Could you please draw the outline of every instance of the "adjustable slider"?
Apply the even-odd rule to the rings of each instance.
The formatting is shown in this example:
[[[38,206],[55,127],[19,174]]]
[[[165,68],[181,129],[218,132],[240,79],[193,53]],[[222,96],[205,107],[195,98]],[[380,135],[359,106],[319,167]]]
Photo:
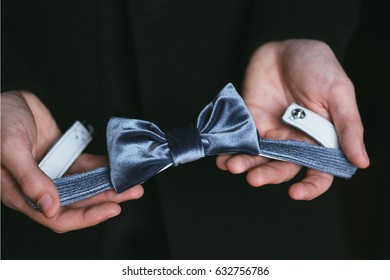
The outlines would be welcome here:
[[[287,109],[283,115],[282,120],[287,124],[300,130],[310,136],[320,144],[325,147],[332,148],[339,148],[338,137],[334,125],[330,122],[321,116],[315,113],[304,107],[300,106],[293,102]]]

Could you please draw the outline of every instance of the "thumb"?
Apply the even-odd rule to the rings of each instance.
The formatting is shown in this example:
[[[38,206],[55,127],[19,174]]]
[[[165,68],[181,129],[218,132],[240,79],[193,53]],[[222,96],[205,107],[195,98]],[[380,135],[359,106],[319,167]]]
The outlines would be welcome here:
[[[58,193],[52,180],[39,168],[32,155],[27,151],[19,151],[14,153],[13,151],[12,158],[7,157],[7,155],[2,155],[7,158],[3,158],[3,164],[17,181],[19,184],[23,193],[26,196],[37,204],[43,214],[48,218],[52,218],[57,215],[60,208],[60,202]]]
[[[363,138],[364,130],[355,98],[353,86],[343,87],[337,93],[338,99],[330,99],[330,110],[339,138],[340,144],[348,159],[359,168],[366,168],[369,164],[369,158],[367,154]]]

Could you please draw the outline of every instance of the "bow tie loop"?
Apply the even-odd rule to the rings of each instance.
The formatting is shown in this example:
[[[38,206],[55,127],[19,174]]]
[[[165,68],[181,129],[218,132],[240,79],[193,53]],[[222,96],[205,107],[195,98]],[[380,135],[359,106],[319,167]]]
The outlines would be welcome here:
[[[204,149],[198,129],[193,125],[188,125],[190,126],[176,128],[172,130],[165,133],[174,166],[178,166],[180,164],[184,164],[190,162],[195,161],[201,158],[205,157],[205,153]]]

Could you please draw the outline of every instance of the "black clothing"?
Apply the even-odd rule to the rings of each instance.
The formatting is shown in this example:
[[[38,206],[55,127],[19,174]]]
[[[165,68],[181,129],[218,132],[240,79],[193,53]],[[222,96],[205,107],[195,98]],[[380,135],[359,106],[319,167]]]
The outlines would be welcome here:
[[[84,120],[92,124],[96,131],[88,152],[105,154],[105,126],[110,116],[141,118],[157,123],[163,130],[194,122],[197,114],[227,82],[231,82],[240,89],[245,68],[252,52],[259,46],[269,41],[296,38],[323,39],[341,59],[356,25],[359,8],[358,1],[261,1],[247,0],[233,1],[201,0],[83,1],[4,1],[2,5],[2,40],[10,46],[3,49],[2,91],[13,89],[29,89],[43,98],[62,129],[66,130],[75,120]],[[122,203],[123,211],[120,216],[95,227],[61,235],[53,233],[18,213],[2,206],[2,258],[79,259],[87,258],[144,259],[330,259],[348,258],[343,217],[340,206],[339,188],[333,187],[325,194],[311,202],[292,201],[286,193],[291,183],[259,188],[248,187],[244,175],[234,175],[218,170],[212,157],[192,163],[166,170],[145,184],[145,196],[139,200]]]

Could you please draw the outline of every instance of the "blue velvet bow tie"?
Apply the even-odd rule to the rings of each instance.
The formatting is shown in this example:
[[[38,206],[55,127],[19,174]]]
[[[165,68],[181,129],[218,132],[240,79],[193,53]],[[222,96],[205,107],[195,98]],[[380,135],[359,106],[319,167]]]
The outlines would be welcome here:
[[[175,166],[197,160],[203,157],[229,153],[234,154],[238,153],[259,156],[259,155],[290,162],[329,173],[342,178],[350,178],[357,169],[346,160],[342,151],[338,149],[328,148],[294,140],[282,140],[260,139],[255,124],[244,103],[232,84],[228,84],[217,96],[214,100],[203,109],[198,118],[196,126],[192,125],[174,129],[164,133],[154,124],[143,120],[116,118],[111,119],[107,128],[107,139],[110,167],[103,167],[88,172],[65,177],[53,180],[58,189],[62,205],[66,205],[91,196],[106,190],[114,188],[118,192],[122,192],[131,187],[145,181],[171,165]]]
[[[107,140],[111,171],[111,179],[116,191],[121,192],[129,187],[145,181],[167,167],[174,166],[197,160],[205,156],[211,156],[223,153],[241,153],[253,155],[259,155],[258,134],[254,123],[243,101],[230,83],[219,94],[214,101],[208,104],[199,115],[196,126],[190,125],[163,132],[154,124],[146,121],[131,119],[114,118],[110,120],[107,130]]]

